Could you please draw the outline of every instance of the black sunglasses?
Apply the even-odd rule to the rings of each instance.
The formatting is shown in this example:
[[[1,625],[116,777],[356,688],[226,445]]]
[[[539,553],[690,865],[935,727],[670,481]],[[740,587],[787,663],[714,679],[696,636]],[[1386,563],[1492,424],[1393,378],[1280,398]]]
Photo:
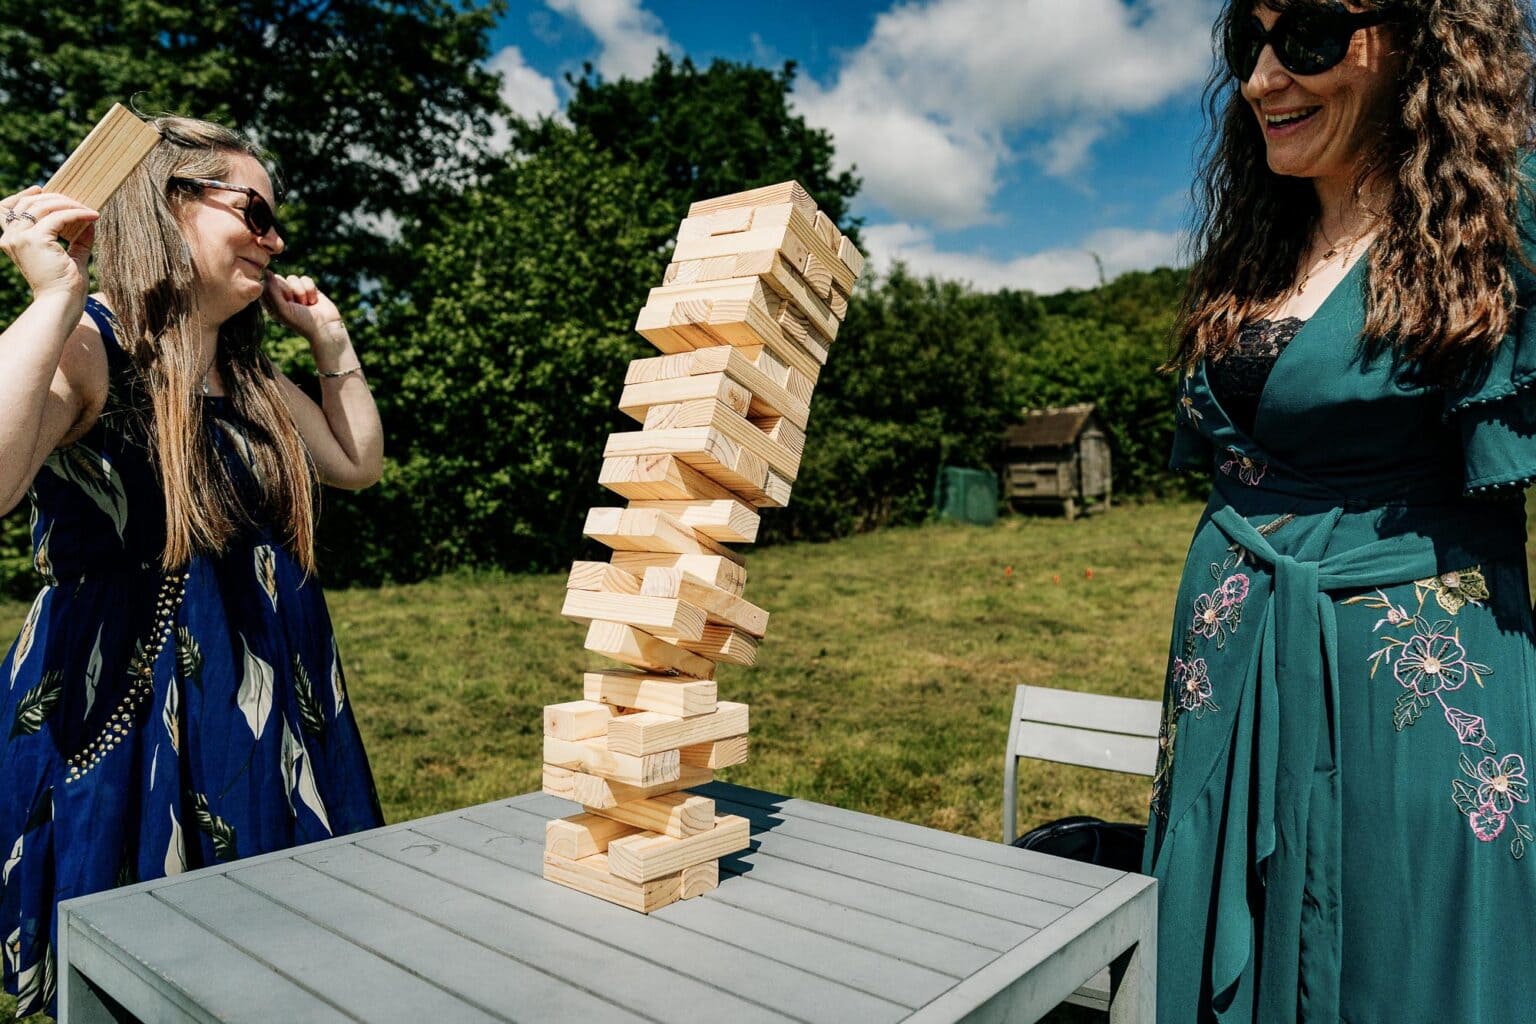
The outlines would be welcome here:
[[[244,193],[248,196],[248,203],[242,212],[245,225],[258,238],[262,238],[270,231],[281,232],[275,213],[265,198],[254,188],[211,179],[175,177],[169,180],[172,185],[188,188],[211,189]]]
[[[1340,6],[1326,8],[1306,7],[1292,8],[1280,15],[1272,28],[1266,31],[1256,14],[1245,19],[1235,18],[1229,23],[1224,45],[1226,62],[1232,74],[1244,82],[1252,76],[1265,45],[1272,46],[1279,62],[1289,73],[1314,76],[1335,66],[1347,55],[1353,34],[1357,31],[1393,20],[1393,13],[1385,11],[1352,12]]]

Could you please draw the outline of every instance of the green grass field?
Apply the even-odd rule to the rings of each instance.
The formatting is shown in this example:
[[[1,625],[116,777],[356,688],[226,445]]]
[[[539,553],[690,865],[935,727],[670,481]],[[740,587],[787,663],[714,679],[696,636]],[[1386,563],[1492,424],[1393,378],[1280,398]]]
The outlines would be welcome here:
[[[1199,506],[1189,503],[1127,505],[1084,520],[1008,517],[992,528],[944,525],[884,531],[837,542],[748,549],[748,598],[773,613],[755,668],[722,667],[720,696],[752,705],[752,758],[721,776],[731,781],[994,840],[1000,836],[1003,758],[1014,687],[1024,682],[1148,698],[1158,698],[1177,576]],[[560,617],[564,574],[536,576],[451,576],[418,584],[332,593],[330,603],[356,709],[389,821],[398,821],[529,791],[539,785],[542,706],[581,698],[581,672],[601,661],[582,650],[583,628]],[[1147,779],[1026,764],[1021,767],[1021,824],[1073,813],[1139,821],[1146,814]],[[0,636],[15,636],[27,605],[2,603]]]

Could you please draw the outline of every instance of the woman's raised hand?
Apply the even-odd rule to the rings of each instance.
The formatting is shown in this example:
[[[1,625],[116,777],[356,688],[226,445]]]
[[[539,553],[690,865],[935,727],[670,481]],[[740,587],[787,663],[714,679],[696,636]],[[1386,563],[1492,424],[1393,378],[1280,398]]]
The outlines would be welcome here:
[[[308,276],[268,274],[265,297],[268,307],[276,318],[286,326],[308,340],[318,365],[325,369],[349,345],[349,337],[338,308]]]
[[[68,296],[83,305],[88,288],[87,263],[94,236],[94,224],[100,213],[59,193],[43,193],[39,187],[34,186],[0,200],[0,247],[21,271],[32,291],[34,300],[52,294]],[[58,244],[61,233],[80,227],[84,228],[67,250]]]

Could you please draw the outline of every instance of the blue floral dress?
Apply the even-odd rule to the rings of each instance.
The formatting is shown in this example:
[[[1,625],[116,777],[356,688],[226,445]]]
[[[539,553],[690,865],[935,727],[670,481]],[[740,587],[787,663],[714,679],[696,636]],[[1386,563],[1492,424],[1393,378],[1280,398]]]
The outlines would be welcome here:
[[[1372,358],[1359,345],[1366,309],[1362,259],[1277,358],[1248,433],[1239,430],[1213,394],[1204,365],[1182,381],[1173,464],[1212,469],[1216,485],[1194,534],[1177,600],[1146,867],[1160,882],[1159,1021],[1515,1024],[1536,1019],[1536,810],[1531,786],[1536,754],[1536,641],[1528,595],[1522,486],[1536,475],[1536,281],[1518,267],[1518,324],[1472,382],[1450,390],[1429,385],[1386,354]]]
[[[196,556],[180,572],[162,573],[158,560],[164,541],[164,504],[144,440],[144,399],[105,307],[91,299],[86,309],[100,329],[110,366],[108,402],[94,428],[78,442],[51,454],[30,491],[35,567],[44,583],[0,669],[0,932],[4,945],[4,983],[22,1015],[55,1007],[56,901],[376,826],[383,823],[321,591],[264,525],[247,525],[220,556]],[[205,398],[209,438],[251,509],[260,493],[244,450],[246,429],[222,398]]]

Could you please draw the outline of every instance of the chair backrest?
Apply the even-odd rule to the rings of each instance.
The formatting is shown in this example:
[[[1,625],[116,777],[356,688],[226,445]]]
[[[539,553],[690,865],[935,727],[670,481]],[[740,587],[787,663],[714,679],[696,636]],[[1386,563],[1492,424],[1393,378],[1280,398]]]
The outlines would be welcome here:
[[[1010,844],[1017,836],[1017,759],[1026,757],[1062,763],[1150,776],[1155,772],[1162,705],[1156,701],[1098,695],[1022,684],[1016,690],[1005,765],[1005,785],[1003,815],[1003,841]]]

